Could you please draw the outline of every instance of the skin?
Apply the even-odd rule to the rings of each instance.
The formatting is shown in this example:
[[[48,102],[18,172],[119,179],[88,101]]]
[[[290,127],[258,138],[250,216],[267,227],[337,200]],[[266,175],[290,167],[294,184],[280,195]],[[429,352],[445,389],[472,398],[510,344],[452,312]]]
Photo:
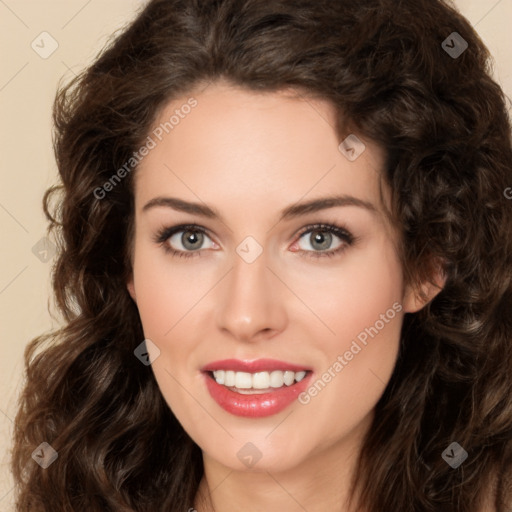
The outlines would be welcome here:
[[[136,171],[133,275],[127,287],[139,310],[144,332],[161,351],[151,366],[164,398],[186,431],[203,450],[205,473],[194,507],[200,512],[252,510],[316,511],[337,510],[345,503],[357,453],[372,420],[374,408],[389,381],[396,361],[403,314],[419,310],[424,304],[405,284],[396,249],[398,238],[383,213],[378,184],[385,152],[362,137],[367,149],[352,163],[338,149],[341,139],[334,133],[335,115],[331,105],[322,100],[292,96],[291,91],[256,93],[218,82],[192,94],[198,103],[144,159]],[[295,402],[278,414],[258,419],[237,417],[221,409],[207,391],[200,368],[211,361],[228,358],[246,359],[273,358],[313,368],[313,383],[346,352],[357,335],[373,324],[397,302],[402,310],[306,405]],[[208,230],[201,249],[189,259],[170,255],[154,238],[159,229],[184,223],[196,224]],[[373,204],[375,211],[355,206],[338,206],[280,221],[280,211],[289,205],[335,194],[348,194]],[[301,230],[314,223],[336,224],[346,227],[357,239],[351,246],[334,236],[328,250],[344,244],[344,250],[331,257],[313,257],[320,251],[311,240],[313,233],[301,235]],[[170,196],[207,205],[219,212],[222,220],[177,211],[165,205],[143,210],[144,204],[158,196]],[[235,249],[249,235],[261,245],[263,253],[250,265],[239,256]],[[263,456],[252,468],[245,467],[236,454],[248,441],[255,445]],[[154,126],[168,119],[191,95],[169,102]],[[180,242],[181,233],[165,243],[177,250],[187,250]],[[427,286],[423,290],[431,300],[436,292]]]

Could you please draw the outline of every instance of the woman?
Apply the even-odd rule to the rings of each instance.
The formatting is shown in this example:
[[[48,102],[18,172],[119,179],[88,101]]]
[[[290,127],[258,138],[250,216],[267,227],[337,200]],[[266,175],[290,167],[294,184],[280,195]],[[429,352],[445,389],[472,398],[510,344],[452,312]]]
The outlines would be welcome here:
[[[443,1],[369,1],[153,0],[80,77],[61,89],[55,103],[55,148],[62,184],[47,191],[43,205],[61,246],[52,284],[66,325],[60,330],[34,340],[26,352],[27,380],[17,415],[13,463],[20,511],[181,511],[284,510],[506,512],[512,504],[512,362],[511,337],[512,203],[504,193],[512,182],[512,147],[504,94],[488,73],[489,53],[468,22]],[[61,191],[58,207],[52,212],[51,196]]]

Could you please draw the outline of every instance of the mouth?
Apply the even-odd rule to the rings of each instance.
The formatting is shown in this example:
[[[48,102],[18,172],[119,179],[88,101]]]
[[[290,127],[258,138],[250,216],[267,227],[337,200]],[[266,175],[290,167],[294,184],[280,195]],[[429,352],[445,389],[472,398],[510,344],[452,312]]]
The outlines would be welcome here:
[[[308,368],[275,360],[263,359],[254,361],[228,360],[214,362],[202,368],[205,379],[206,386],[210,395],[219,406],[232,415],[256,418],[268,416],[276,414],[291,405],[297,398],[300,393],[305,390],[311,378],[312,370]]]

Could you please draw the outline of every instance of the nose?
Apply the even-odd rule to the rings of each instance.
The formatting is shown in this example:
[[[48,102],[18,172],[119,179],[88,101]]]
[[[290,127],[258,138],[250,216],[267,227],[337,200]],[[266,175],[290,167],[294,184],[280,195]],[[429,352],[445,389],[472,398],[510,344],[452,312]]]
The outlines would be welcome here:
[[[247,342],[261,341],[265,339],[269,339],[285,329],[288,321],[285,304],[286,300],[284,286],[268,267],[268,259],[265,250],[256,260],[250,263],[235,255],[232,269],[223,281],[219,288],[216,319],[218,328],[238,341]]]

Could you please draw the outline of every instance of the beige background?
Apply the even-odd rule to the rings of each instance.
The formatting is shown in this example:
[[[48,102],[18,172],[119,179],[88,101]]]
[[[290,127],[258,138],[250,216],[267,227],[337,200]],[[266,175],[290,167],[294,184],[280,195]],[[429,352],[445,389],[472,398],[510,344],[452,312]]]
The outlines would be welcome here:
[[[47,187],[55,181],[56,171],[51,145],[51,107],[58,80],[63,76],[68,78],[88,64],[113,31],[125,25],[143,4],[144,0],[0,0],[0,44],[2,65],[0,69],[1,146],[0,199],[0,230],[2,237],[0,276],[0,341],[1,345],[0,372],[0,511],[13,511],[13,484],[8,471],[9,443],[22,375],[22,357],[25,346],[35,336],[51,328],[54,323],[48,314],[49,276],[52,260],[36,245],[45,234],[46,225],[41,206],[42,195]],[[495,77],[511,99],[512,95],[512,47],[509,28],[512,22],[512,0],[459,0],[455,3],[477,30],[495,57]],[[54,44],[58,46],[54,53],[42,59]]]

